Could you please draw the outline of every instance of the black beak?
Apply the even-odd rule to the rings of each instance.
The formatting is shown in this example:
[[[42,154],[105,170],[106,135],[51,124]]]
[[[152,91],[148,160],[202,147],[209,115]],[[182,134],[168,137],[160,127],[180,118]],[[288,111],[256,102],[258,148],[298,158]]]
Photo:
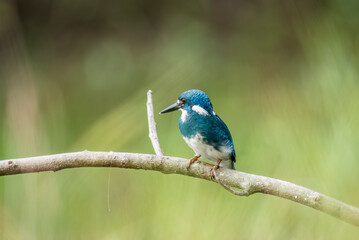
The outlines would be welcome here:
[[[171,112],[179,109],[181,107],[177,102],[173,104],[161,111],[160,114],[165,113]]]

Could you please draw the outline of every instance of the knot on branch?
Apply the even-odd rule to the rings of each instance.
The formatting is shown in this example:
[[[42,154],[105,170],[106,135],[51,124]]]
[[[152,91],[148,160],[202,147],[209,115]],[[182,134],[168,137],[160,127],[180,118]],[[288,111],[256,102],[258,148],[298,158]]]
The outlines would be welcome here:
[[[12,160],[8,160],[7,165],[8,163],[9,167],[14,169],[18,167],[17,163],[16,162]]]

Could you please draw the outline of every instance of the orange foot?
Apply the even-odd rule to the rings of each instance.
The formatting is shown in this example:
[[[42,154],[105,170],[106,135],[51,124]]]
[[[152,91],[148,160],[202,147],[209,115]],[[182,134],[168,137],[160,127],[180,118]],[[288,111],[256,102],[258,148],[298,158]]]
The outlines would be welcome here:
[[[215,171],[218,167],[219,169],[220,162],[221,164],[222,159],[219,159],[215,165],[211,168],[211,177],[215,179],[216,177]]]
[[[187,168],[191,168],[190,167],[192,164],[193,163],[201,157],[201,155],[197,155],[192,158],[190,160]]]

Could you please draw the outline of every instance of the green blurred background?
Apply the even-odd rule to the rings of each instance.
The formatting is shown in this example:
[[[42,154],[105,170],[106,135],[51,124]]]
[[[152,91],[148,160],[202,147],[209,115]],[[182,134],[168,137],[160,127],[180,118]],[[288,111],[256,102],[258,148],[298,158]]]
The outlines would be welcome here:
[[[182,91],[195,88],[203,90],[210,96],[215,109],[231,130],[238,156],[236,166],[238,170],[286,180],[312,189],[359,207],[359,127],[359,14],[359,2],[353,0],[291,1],[169,1],[157,0],[111,1],[89,0],[83,1],[1,0],[0,8],[0,158],[5,159],[84,150],[154,153],[148,135],[145,103],[147,90],[152,88],[156,113],[175,101]],[[219,186],[203,180],[154,172],[119,169],[87,169],[0,177],[0,239],[259,239],[359,239],[359,229],[334,218],[293,202],[259,194],[246,198],[232,195]],[[188,158],[194,155],[182,140],[177,125],[178,113],[156,116],[159,137],[165,154]]]

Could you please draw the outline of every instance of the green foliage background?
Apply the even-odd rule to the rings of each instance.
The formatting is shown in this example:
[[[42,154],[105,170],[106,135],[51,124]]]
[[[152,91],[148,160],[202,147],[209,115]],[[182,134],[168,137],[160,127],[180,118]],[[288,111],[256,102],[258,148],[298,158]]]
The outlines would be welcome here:
[[[355,1],[328,0],[324,1],[147,1],[143,0],[127,1],[46,1],[0,1],[0,158],[4,159],[82,150],[154,153],[148,138],[145,102],[147,89],[153,89],[154,105],[156,113],[175,101],[179,94],[186,90],[196,88],[204,90],[210,97],[215,109],[231,130],[238,156],[236,166],[238,170],[286,180],[318,191],[353,205],[359,206],[358,184],[359,180],[359,84],[358,80],[359,4]],[[73,169],[56,172],[0,177],[0,239],[306,239],[359,239],[359,230],[355,227],[304,206],[270,196],[255,195],[248,198],[233,196],[218,185],[196,179],[153,172],[118,169]],[[156,116],[159,137],[165,154],[190,158],[193,154],[181,138],[177,125],[179,113]]]

